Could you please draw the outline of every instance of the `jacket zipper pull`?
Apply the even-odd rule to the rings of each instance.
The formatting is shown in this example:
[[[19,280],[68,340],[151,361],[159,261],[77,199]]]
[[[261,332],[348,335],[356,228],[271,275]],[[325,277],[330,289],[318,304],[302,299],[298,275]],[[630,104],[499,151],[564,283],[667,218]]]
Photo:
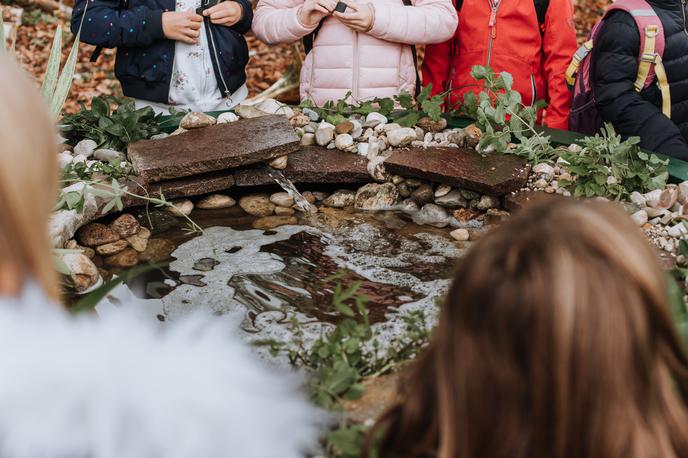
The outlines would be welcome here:
[[[489,20],[489,25],[491,36],[492,39],[496,38],[496,27],[497,13],[497,9],[496,5],[491,7],[491,12]]]

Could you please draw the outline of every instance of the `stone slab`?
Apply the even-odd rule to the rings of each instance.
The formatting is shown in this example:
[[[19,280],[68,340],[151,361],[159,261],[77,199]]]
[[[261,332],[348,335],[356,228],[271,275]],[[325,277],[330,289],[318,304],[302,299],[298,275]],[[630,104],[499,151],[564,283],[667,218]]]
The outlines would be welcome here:
[[[540,191],[520,191],[515,193],[505,196],[504,201],[504,208],[511,212],[515,212],[537,204],[548,202],[564,198],[562,196],[555,194],[550,194]]]
[[[135,172],[148,183],[180,178],[257,163],[295,152],[299,149],[299,140],[285,116],[272,115],[191,130],[181,134],[158,140],[145,140],[129,145],[128,155]]]
[[[367,170],[367,161],[365,157],[350,153],[318,147],[302,147],[300,151],[289,155],[288,165],[286,169],[281,172],[293,183],[323,184],[357,184],[373,181]],[[264,165],[243,168],[235,171],[236,185],[240,187],[269,185],[274,184],[274,180],[268,175],[269,167]]]
[[[388,172],[406,177],[420,178],[490,195],[500,196],[520,189],[526,184],[530,168],[526,161],[514,155],[490,154],[486,156],[482,156],[473,150],[441,147],[398,149],[385,161],[385,167]]]
[[[171,199],[183,197],[197,196],[226,190],[234,186],[235,179],[232,171],[221,171],[173,180],[168,180],[149,185],[149,191],[151,195],[159,195],[161,190],[166,199]]]

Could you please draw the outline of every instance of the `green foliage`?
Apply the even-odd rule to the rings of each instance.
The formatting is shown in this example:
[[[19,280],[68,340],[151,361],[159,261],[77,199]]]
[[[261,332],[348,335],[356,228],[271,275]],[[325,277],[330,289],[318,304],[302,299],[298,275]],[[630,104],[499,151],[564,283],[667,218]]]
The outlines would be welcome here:
[[[367,433],[367,427],[363,425],[354,425],[350,426],[344,426],[328,433],[326,437],[330,455],[337,458],[359,458],[362,456],[365,437]],[[372,453],[371,458],[376,458],[377,454]]]
[[[563,149],[561,156],[567,163],[566,168],[575,179],[575,182],[559,182],[562,186],[570,188],[575,197],[585,197],[603,196],[616,199],[627,197],[633,191],[644,192],[663,188],[668,180],[667,162],[652,154],[644,152],[638,146],[640,140],[636,137],[623,141],[610,124],[607,124],[600,134],[584,138],[581,143],[583,148],[579,153]]]
[[[156,115],[152,108],[146,107],[136,110],[133,100],[121,100],[114,97],[93,97],[90,111],[80,102],[81,109],[76,114],[66,115],[62,118],[62,132],[70,144],[74,144],[83,139],[90,139],[98,143],[98,147],[124,151],[129,143],[149,138],[154,135],[160,133],[159,121],[160,115]],[[116,109],[111,110],[111,104],[118,105]]]
[[[414,127],[423,116],[427,116],[437,122],[441,117],[444,95],[436,95],[431,97],[432,84],[422,89],[416,100],[410,93],[403,92],[393,98],[377,98],[356,104],[349,103],[352,93],[348,93],[341,99],[337,101],[329,101],[322,107],[317,107],[310,101],[304,101],[299,107],[304,108],[309,108],[317,112],[323,120],[334,125],[344,122],[353,115],[365,116],[373,112],[377,112],[391,118],[400,125],[406,127]],[[399,106],[402,110],[396,110]]]

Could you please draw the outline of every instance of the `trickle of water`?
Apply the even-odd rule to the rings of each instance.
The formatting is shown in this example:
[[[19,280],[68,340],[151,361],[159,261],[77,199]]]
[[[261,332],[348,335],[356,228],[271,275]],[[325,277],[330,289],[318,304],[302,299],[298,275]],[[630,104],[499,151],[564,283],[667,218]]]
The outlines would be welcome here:
[[[296,205],[303,211],[310,214],[314,214],[317,213],[317,208],[308,202],[304,196],[298,191],[293,183],[288,179],[284,175],[281,171],[271,168],[268,173],[271,178],[278,184],[293,198]]]

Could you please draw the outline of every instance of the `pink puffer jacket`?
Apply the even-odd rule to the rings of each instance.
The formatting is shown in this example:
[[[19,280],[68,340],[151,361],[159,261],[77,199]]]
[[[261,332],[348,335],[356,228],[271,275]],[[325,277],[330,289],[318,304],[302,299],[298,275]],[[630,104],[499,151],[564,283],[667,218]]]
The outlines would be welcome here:
[[[373,27],[367,34],[355,32],[333,17],[326,18],[316,38],[313,49],[306,58],[301,73],[301,98],[311,100],[320,107],[327,101],[342,99],[350,90],[356,102],[377,97],[392,97],[402,91],[414,94],[416,77],[410,45],[442,42],[452,38],[458,23],[456,10],[451,0],[416,0],[413,6],[405,6],[401,0],[372,0],[375,12]],[[254,16],[253,29],[258,38],[269,44],[297,41],[312,32],[314,28],[305,27],[296,16],[304,0],[260,0]]]

